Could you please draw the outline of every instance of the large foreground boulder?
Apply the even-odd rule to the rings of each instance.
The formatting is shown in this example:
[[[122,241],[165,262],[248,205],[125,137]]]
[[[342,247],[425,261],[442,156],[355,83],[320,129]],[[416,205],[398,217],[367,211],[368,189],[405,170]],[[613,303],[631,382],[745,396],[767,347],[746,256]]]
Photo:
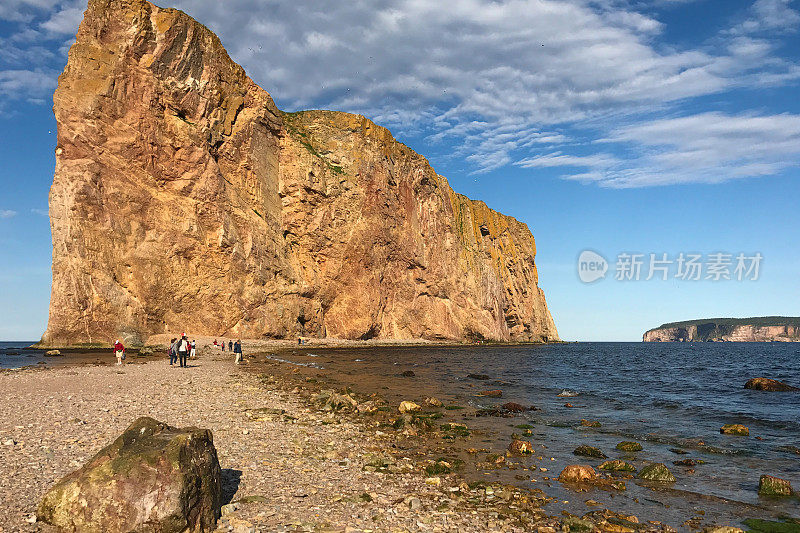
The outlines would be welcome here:
[[[212,531],[220,514],[221,496],[221,471],[210,430],[193,428],[174,428],[148,417],[141,417],[132,424],[112,443],[100,451],[83,467],[60,480],[45,496],[39,506],[37,514],[38,520],[72,531],[158,532],[163,533],[187,531],[197,532]]]

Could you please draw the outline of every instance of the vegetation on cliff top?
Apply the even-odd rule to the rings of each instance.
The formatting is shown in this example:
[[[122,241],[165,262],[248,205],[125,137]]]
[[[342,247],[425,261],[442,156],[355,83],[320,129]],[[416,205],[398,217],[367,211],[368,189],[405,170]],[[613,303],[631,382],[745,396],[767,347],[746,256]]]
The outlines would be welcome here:
[[[747,325],[763,327],[764,326],[791,326],[800,327],[800,317],[766,316],[768,317],[730,318],[719,318],[699,319],[668,323],[663,324],[655,329],[660,329],[696,326],[711,324],[718,326],[740,326]]]

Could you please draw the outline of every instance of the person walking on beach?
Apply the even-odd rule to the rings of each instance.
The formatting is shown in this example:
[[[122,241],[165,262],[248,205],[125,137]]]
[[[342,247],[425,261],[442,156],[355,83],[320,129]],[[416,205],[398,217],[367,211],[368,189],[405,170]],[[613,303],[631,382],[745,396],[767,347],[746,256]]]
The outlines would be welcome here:
[[[116,340],[114,346],[114,350],[117,360],[117,365],[122,365],[123,363],[124,353],[125,349],[123,345],[120,340]]]
[[[225,343],[224,338],[221,343],[221,349],[223,353],[225,350]]]
[[[241,363],[243,359],[241,341],[239,338],[236,343],[232,345],[232,349],[235,354],[235,362],[237,365]]]
[[[232,340],[230,340],[228,344],[229,351],[232,351],[233,349],[233,344],[234,344]]]
[[[173,338],[171,341],[169,350],[168,350],[170,358],[170,366],[173,366],[177,359],[178,338]]]
[[[178,342],[178,353],[179,363],[180,367],[187,367],[187,358],[190,347],[189,342],[184,332]]]
[[[190,359],[195,359],[196,357],[196,341],[192,339],[190,347]]]

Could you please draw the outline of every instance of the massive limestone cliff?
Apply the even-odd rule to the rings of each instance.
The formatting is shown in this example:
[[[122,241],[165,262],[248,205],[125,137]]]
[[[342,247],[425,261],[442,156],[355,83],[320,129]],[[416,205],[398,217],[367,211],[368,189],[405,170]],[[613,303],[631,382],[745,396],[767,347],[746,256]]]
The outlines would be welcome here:
[[[53,246],[53,281],[48,328],[41,342],[47,345],[104,342],[119,336],[137,343],[151,335],[185,330],[200,334],[251,338],[309,336],[355,339],[382,338],[553,340],[559,338],[538,283],[534,240],[526,225],[454,192],[424,158],[393,138],[389,131],[358,115],[325,111],[283,113],[228,55],[215,34],[180,11],[157,7],[143,0],[90,0],[53,99],[58,128],[55,178],[49,195]]]
[[[727,318],[706,319],[665,324],[644,333],[643,342],[687,342],[692,341],[715,342],[796,342],[800,341],[800,317],[754,317],[741,319]]]

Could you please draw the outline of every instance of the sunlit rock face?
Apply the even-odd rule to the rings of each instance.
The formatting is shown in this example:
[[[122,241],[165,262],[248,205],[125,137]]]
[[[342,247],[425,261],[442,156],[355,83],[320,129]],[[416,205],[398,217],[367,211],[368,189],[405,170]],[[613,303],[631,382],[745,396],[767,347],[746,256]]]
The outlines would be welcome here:
[[[425,158],[395,140],[389,131],[360,116],[324,110],[287,114],[233,62],[213,33],[181,11],[159,8],[143,0],[91,0],[53,99],[58,128],[55,178],[49,195],[53,244],[53,280],[49,324],[42,343],[52,345],[104,342],[120,337],[130,342],[144,342],[150,335],[178,331],[249,338],[308,336],[355,339],[382,338],[556,340],[557,332],[538,284],[534,240],[526,225],[454,192]]]

